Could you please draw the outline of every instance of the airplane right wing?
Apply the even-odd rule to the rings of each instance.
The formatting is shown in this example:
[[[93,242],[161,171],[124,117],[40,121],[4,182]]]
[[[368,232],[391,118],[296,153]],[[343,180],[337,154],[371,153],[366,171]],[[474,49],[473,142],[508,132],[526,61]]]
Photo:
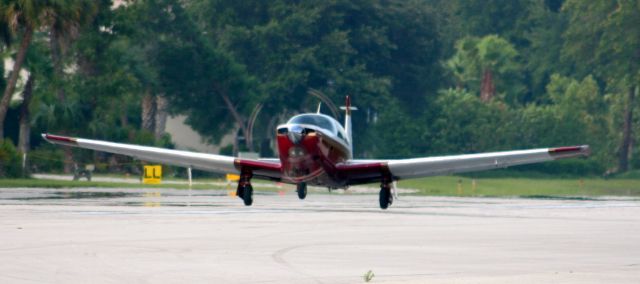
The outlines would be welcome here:
[[[445,156],[391,160],[353,160],[337,167],[338,173],[349,180],[351,184],[365,183],[379,181],[386,176],[395,180],[443,175],[503,168],[512,166],[536,163],[574,157],[590,155],[589,145],[578,146],[499,152]]]
[[[145,146],[135,145],[88,139],[67,137],[49,134],[42,134],[43,138],[47,141],[51,143],[82,148],[129,156],[136,158],[140,160],[178,166],[187,167],[223,174],[231,173],[238,174],[244,169],[251,170],[254,176],[277,181],[281,180],[280,162],[272,159],[265,160],[259,159],[244,159],[227,156],[218,155],[176,150]]]

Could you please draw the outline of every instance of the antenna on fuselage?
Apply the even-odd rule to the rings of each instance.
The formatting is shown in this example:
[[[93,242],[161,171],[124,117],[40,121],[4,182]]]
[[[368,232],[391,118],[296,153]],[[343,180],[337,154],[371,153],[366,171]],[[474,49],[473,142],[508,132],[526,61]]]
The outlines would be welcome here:
[[[319,102],[317,109],[317,114],[321,114],[321,110],[322,102]]]

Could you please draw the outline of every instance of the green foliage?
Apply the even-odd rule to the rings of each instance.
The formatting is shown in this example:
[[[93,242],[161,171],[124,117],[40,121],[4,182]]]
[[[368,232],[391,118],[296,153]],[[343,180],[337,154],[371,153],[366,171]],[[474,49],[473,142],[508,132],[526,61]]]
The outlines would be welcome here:
[[[595,196],[640,196],[640,180],[632,177],[610,179],[606,180],[601,178],[556,178],[542,177],[528,178],[475,178],[448,176],[408,180],[399,182],[399,187],[418,189],[417,195],[454,196],[492,196],[536,198],[566,198],[578,200]],[[473,183],[474,179],[476,185],[474,190]],[[458,183],[460,183],[460,190],[458,190]]]
[[[34,172],[57,173],[62,171],[64,166],[63,162],[64,158],[64,154],[61,148],[56,146],[50,145],[44,145],[29,152],[28,156],[30,167]]]
[[[640,2],[631,0],[611,1],[590,1],[568,0],[562,9],[568,13],[569,25],[564,34],[565,39],[564,56],[576,61],[576,70],[583,72],[594,72],[599,76],[613,80],[631,80],[637,82],[640,69],[640,55],[638,51],[640,44],[640,38],[627,35],[640,33]]]
[[[21,158],[14,145],[11,140],[7,139],[2,139],[0,142],[0,178],[5,178],[18,177],[22,176]]]
[[[439,62],[440,46],[431,10],[421,1],[301,1],[295,4],[285,1],[270,1],[268,5],[261,1],[211,1],[194,4],[190,9],[195,15],[199,24],[205,27],[209,41],[229,54],[240,64],[246,67],[246,71],[257,83],[250,88],[260,95],[255,98],[266,103],[263,112],[286,115],[309,110],[317,105],[317,99],[308,95],[310,88],[326,94],[333,102],[342,102],[347,94],[353,95],[355,103],[382,115],[389,116],[387,105],[399,104],[400,112],[419,117],[421,109],[410,106],[427,104],[430,97],[434,97],[441,77]],[[364,140],[374,136],[372,127],[355,127],[355,136],[360,138],[361,147],[355,147],[362,153],[371,151],[372,140]],[[261,135],[273,135],[273,123],[264,119]],[[246,114],[256,104],[239,102],[238,107]],[[355,114],[353,123],[363,125],[366,119],[365,114]],[[374,140],[393,139],[390,135],[379,135]]]
[[[295,113],[315,110],[318,99],[308,93],[312,88],[337,104],[348,94],[361,110],[353,114],[356,158],[396,158],[583,144],[590,144],[594,155],[589,159],[545,164],[519,168],[528,171],[586,173],[599,174],[615,167],[620,146],[625,109],[631,109],[634,145],[640,137],[640,103],[630,104],[629,93],[640,81],[640,39],[636,36],[640,30],[640,7],[637,1],[521,0],[354,1],[350,0],[314,1],[147,0],[130,1],[114,10],[111,1],[6,1],[1,2],[5,13],[0,19],[0,36],[13,48],[0,48],[4,58],[17,49],[9,24],[30,22],[39,26],[27,55],[25,68],[38,77],[31,106],[35,132],[60,132],[99,139],[171,147],[168,135],[157,140],[151,132],[141,131],[141,97],[149,94],[167,97],[172,114],[187,114],[187,123],[211,142],[220,142],[220,138],[245,122],[258,103],[263,105],[253,132],[255,144],[268,147],[276,125]],[[497,96],[483,103],[478,96],[487,70],[491,72]],[[89,162],[106,158],[89,152],[76,152],[76,159]],[[631,166],[640,167],[640,148],[632,147]],[[39,168],[56,171],[59,164],[34,161]],[[30,17],[53,7],[59,12],[50,17]],[[39,147],[35,155],[60,155]],[[18,123],[14,115],[8,123],[13,130]],[[234,147],[224,147],[220,152],[230,154]],[[21,20],[7,23],[8,15]],[[4,89],[5,78],[0,78],[0,89]]]
[[[580,174],[593,174],[603,172],[609,165],[612,150],[604,139],[593,139],[597,137],[604,137],[609,133],[607,117],[608,112],[604,98],[599,92],[596,82],[589,76],[581,82],[555,74],[547,88],[552,104],[543,105],[529,104],[525,106],[510,106],[500,102],[483,102],[474,94],[464,91],[451,89],[443,92],[436,103],[440,108],[436,119],[431,126],[432,132],[437,134],[431,139],[433,148],[445,153],[466,153],[569,145],[591,144],[593,156],[586,160],[521,167],[521,170],[533,170],[552,173],[556,171]]]
[[[221,155],[226,155],[228,156],[233,155],[233,145],[231,144],[228,145],[220,148],[219,153]]]
[[[527,19],[533,7],[543,1],[513,0],[508,1],[500,0],[454,0],[454,11],[464,31],[473,36],[484,36],[492,34],[498,34],[521,47],[528,44],[522,31],[526,29],[530,24]]]
[[[526,84],[529,89],[528,101],[535,101],[539,102],[542,100],[541,95],[545,93],[545,87],[549,83],[551,75],[555,73],[564,74],[568,74],[571,67],[569,63],[561,56],[563,48],[564,41],[562,36],[567,27],[568,21],[566,15],[558,12],[563,0],[555,0],[553,1],[545,1],[546,5],[540,3],[532,5],[528,21],[531,25],[524,34],[529,44],[519,49],[525,68],[524,72],[524,77],[528,79]]]
[[[512,132],[508,122],[512,113],[508,106],[500,102],[483,103],[476,95],[462,90],[449,89],[443,92],[436,103],[440,107],[437,118],[432,124],[433,132],[438,134],[433,139],[433,147],[443,153],[470,153],[483,151],[498,150],[505,146]]]
[[[460,40],[456,44],[456,52],[453,57],[446,62],[448,69],[452,74],[458,87],[466,88],[475,92],[479,93],[482,79],[485,71],[490,71],[493,75],[497,93],[501,94],[504,100],[512,104],[521,102],[525,91],[524,87],[521,82],[521,66],[518,60],[518,53],[513,45],[501,37],[494,35],[489,35],[481,38],[471,37],[466,37]]]
[[[6,86],[6,81],[4,77],[5,76],[0,76],[0,89],[3,90]],[[4,74],[5,69],[4,68],[4,64],[0,64],[0,74]],[[3,57],[1,56],[0,56],[1,59]],[[1,52],[1,48],[0,50]]]

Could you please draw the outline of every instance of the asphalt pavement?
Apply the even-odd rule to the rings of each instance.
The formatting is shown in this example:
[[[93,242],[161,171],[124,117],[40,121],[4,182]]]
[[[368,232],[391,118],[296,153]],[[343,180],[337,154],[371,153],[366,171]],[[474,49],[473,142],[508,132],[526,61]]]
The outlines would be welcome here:
[[[376,195],[340,193],[328,194],[311,193],[301,202],[293,191],[283,192],[256,193],[253,206],[246,207],[226,190],[109,189],[99,188],[58,189],[0,188],[0,283],[365,283],[365,274],[374,283],[640,283],[640,200],[632,198],[513,199],[400,196],[388,210],[379,210]]]

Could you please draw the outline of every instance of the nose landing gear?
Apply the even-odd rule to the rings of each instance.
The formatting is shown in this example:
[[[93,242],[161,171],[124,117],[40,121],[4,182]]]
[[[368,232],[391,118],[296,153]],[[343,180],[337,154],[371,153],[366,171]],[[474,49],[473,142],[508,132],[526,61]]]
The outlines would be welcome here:
[[[305,182],[301,182],[297,184],[297,192],[299,199],[303,200],[306,198],[307,192],[307,185]]]

